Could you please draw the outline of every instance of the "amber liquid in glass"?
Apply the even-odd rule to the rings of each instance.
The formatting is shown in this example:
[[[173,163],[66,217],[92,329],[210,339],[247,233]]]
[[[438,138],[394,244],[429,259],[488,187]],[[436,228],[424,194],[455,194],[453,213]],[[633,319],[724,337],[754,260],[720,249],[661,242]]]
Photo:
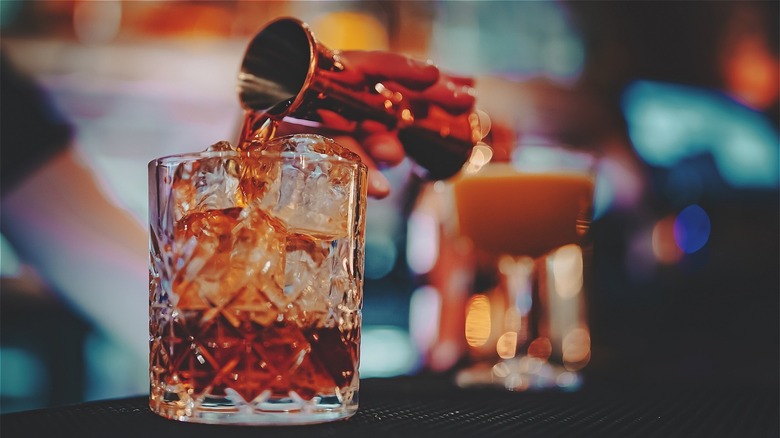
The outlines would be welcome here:
[[[189,214],[177,222],[175,240],[179,242],[199,242],[203,235],[217,236],[218,246],[196,278],[191,278],[184,269],[173,279],[172,288],[178,299],[176,309],[177,315],[166,322],[168,326],[155,331],[164,333],[152,347],[154,380],[179,388],[178,392],[217,398],[226,396],[228,390],[236,391],[245,401],[251,401],[262,395],[266,398],[289,397],[292,391],[306,401],[317,395],[331,394],[350,385],[357,371],[359,337],[359,323],[344,327],[332,320],[328,323],[324,312],[307,312],[297,308],[294,301],[281,308],[263,288],[263,283],[247,280],[252,263],[235,258],[236,247],[247,242],[247,237],[235,232],[241,225],[239,218],[242,208],[234,208]],[[285,245],[285,251],[303,251],[312,259],[324,259],[323,248],[337,247],[345,243],[336,238],[321,238],[299,234],[288,234]],[[217,287],[217,293],[204,295],[204,290]]]
[[[235,391],[245,400],[250,401],[267,394],[270,398],[289,397],[291,390],[307,401],[316,395],[333,393],[335,388],[343,388],[350,384],[354,375],[359,334],[357,330],[344,333],[337,327],[299,327],[294,323],[284,321],[262,325],[251,321],[251,310],[227,309],[232,315],[230,319],[221,315],[210,319],[207,310],[182,310],[184,318],[178,323],[174,323],[169,337],[162,340],[168,346],[170,354],[170,367],[161,370],[160,378],[176,381],[195,394],[207,394],[213,397],[224,397],[228,388]],[[235,320],[242,321],[237,328],[232,324]]]

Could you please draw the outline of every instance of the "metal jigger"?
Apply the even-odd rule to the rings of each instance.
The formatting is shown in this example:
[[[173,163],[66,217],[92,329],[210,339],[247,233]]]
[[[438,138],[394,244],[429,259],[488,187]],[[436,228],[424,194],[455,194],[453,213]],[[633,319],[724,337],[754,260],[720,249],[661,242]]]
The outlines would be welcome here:
[[[458,115],[453,115],[430,103],[409,102],[402,94],[388,90],[382,83],[363,83],[356,85],[338,81],[339,74],[345,72],[345,66],[341,64],[337,53],[318,42],[306,24],[294,18],[280,18],[266,25],[249,43],[238,79],[239,98],[244,109],[272,120],[293,119],[322,122],[317,110],[330,110],[351,121],[375,120],[382,123],[390,129],[396,129],[407,155],[424,169],[424,176],[430,179],[445,179],[457,173],[468,159],[474,146],[482,138],[478,116],[474,110]]]

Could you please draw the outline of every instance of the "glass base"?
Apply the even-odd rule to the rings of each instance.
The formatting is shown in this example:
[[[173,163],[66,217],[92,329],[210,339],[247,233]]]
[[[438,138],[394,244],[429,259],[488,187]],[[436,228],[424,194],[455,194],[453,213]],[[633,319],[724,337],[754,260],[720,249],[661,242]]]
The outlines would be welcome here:
[[[456,375],[456,384],[462,388],[485,387],[497,387],[512,391],[543,390],[550,390],[554,389],[569,391],[577,390],[582,384],[582,377],[578,372],[567,370],[563,367],[537,358],[526,356],[522,356],[491,363],[479,363],[459,371]]]
[[[316,396],[309,400],[304,400],[292,393],[290,398],[263,398],[252,403],[236,402],[228,397],[215,398],[207,397],[200,400],[181,400],[174,396],[174,400],[151,396],[149,405],[151,410],[161,416],[173,420],[196,423],[240,425],[298,425],[322,423],[346,419],[354,415],[358,408],[358,391],[356,390],[347,397],[327,396]]]

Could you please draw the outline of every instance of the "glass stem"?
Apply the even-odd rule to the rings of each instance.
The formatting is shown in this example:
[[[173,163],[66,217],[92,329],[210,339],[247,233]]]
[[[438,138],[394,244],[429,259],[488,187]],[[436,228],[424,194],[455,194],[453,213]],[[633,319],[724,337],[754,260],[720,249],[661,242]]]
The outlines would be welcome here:
[[[538,336],[536,328],[539,312],[537,308],[538,296],[538,281],[536,277],[535,262],[531,257],[519,257],[507,255],[501,258],[499,268],[504,278],[508,304],[511,305],[519,318],[520,323],[517,327],[517,335],[516,356],[526,355],[529,341]]]

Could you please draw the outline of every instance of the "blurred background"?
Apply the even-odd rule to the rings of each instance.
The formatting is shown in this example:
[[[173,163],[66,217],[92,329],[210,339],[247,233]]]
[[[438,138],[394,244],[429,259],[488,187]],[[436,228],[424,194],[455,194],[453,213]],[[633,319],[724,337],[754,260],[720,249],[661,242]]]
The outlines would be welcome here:
[[[331,48],[392,50],[435,62],[445,71],[477,78],[478,105],[494,119],[491,141],[500,146],[524,138],[546,138],[601,151],[592,237],[594,249],[586,296],[590,349],[582,372],[585,384],[686,384],[778,387],[780,346],[780,222],[778,120],[779,2],[384,1],[316,2],[272,1],[1,1],[0,16],[3,60],[37,80],[53,107],[73,128],[73,148],[100,184],[102,196],[146,229],[146,163],[161,155],[199,150],[219,140],[235,140],[242,116],[236,92],[236,76],[248,41],[267,21],[289,14],[309,23],[318,39]],[[463,332],[469,283],[461,269],[441,269],[456,252],[449,245],[435,186],[415,180],[409,162],[385,171],[394,188],[390,198],[370,201],[368,209],[362,376],[449,375],[467,358],[469,346]],[[133,352],[16,250],[14,236],[4,235],[1,254],[0,409],[6,412],[105,398],[144,394],[148,389],[146,359]],[[144,282],[116,286],[145,305],[148,293]],[[99,273],[86,266],[67,275],[86,285]]]

